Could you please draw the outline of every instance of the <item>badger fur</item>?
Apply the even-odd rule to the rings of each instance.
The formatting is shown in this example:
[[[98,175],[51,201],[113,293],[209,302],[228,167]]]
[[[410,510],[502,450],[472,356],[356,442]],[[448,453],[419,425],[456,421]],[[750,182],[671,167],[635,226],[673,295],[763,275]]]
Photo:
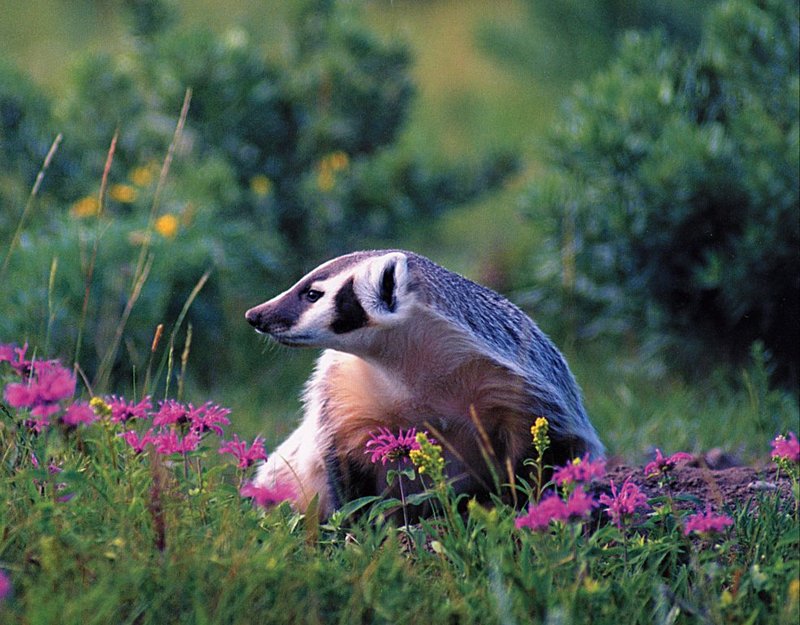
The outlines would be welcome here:
[[[604,450],[585,412],[577,384],[560,352],[525,313],[499,294],[447,270],[420,255],[404,250],[356,252],[330,260],[306,275],[289,290],[246,312],[246,318],[258,331],[285,345],[324,348],[303,394],[304,415],[299,426],[257,471],[256,485],[288,484],[296,491],[298,508],[304,509],[317,494],[320,515],[326,517],[346,500],[386,491],[385,466],[371,463],[364,446],[377,428],[430,430],[442,439],[448,474],[456,491],[486,498],[498,473],[508,481],[507,466],[517,471],[533,452],[530,429],[538,416],[549,420],[551,444],[549,463],[561,463],[581,455],[602,456]],[[488,436],[492,452],[488,455],[478,440],[481,427]]]

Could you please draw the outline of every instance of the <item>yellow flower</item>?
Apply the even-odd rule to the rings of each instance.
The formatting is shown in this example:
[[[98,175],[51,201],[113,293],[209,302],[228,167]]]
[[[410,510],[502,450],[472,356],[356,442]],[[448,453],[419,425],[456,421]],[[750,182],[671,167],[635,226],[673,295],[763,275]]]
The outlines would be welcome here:
[[[533,439],[533,443],[540,457],[549,446],[550,442],[548,435],[549,423],[547,419],[543,417],[538,417],[531,429],[531,434]]]
[[[250,179],[250,190],[256,195],[260,197],[265,197],[270,193],[272,186],[272,182],[267,176],[259,174]]]
[[[599,581],[593,578],[586,576],[588,577],[584,578],[583,584],[585,591],[589,594],[594,594],[602,590],[601,585]]]
[[[349,157],[344,151],[337,151],[324,156],[318,164],[317,183],[320,190],[324,192],[329,192],[335,187],[335,175],[339,172],[346,170],[349,166]]]
[[[98,417],[110,417],[112,413],[111,407],[100,397],[95,396],[91,398],[90,402],[90,406],[94,412]]]
[[[732,594],[729,590],[725,589],[721,594],[720,599],[720,606],[725,607],[730,606],[734,602],[734,598]]]
[[[429,475],[434,482],[438,484],[443,478],[443,471],[445,462],[442,456],[442,447],[431,442],[424,431],[416,434],[416,441],[419,445],[419,449],[414,449],[409,452],[409,458],[416,467],[420,475],[425,474]]]
[[[174,238],[178,232],[179,222],[175,214],[168,213],[159,217],[156,221],[154,226],[156,231],[162,236],[166,238]]]
[[[109,189],[109,195],[112,199],[121,203],[131,203],[135,201],[137,196],[137,191],[133,186],[125,184],[114,184]]]
[[[343,171],[349,167],[349,157],[344,151],[336,151],[327,156],[326,159],[331,169],[335,172]]]
[[[98,199],[93,196],[87,196],[75,202],[70,209],[72,214],[76,217],[83,218],[97,215],[99,213],[100,205]]]
[[[787,595],[788,604],[791,606],[792,610],[796,609],[800,603],[800,578],[795,578],[789,583]]]
[[[324,192],[329,192],[335,187],[335,178],[332,169],[324,161],[320,167],[317,177],[317,184],[320,190]]]
[[[149,166],[140,166],[133,170],[130,175],[130,179],[133,184],[139,187],[147,187],[153,182],[153,168]]]

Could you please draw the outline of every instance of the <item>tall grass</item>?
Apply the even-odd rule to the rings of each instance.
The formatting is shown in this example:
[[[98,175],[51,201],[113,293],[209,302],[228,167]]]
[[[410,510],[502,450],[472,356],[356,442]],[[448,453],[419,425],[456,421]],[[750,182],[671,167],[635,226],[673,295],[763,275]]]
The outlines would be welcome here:
[[[497,500],[491,509],[458,499],[445,479],[413,457],[405,472],[429,485],[416,501],[428,500],[434,515],[417,525],[396,524],[399,501],[374,497],[352,502],[323,522],[310,510],[304,515],[293,511],[288,501],[261,511],[236,492],[252,469],[236,467],[228,455],[217,453],[218,435],[206,430],[195,450],[172,452],[151,447],[139,453],[120,436],[124,431],[147,428],[162,409],[152,408],[128,419],[103,407],[97,403],[95,420],[87,425],[68,426],[59,411],[38,434],[28,426],[29,410],[4,408],[0,417],[0,498],[0,573],[13,589],[0,600],[0,621],[7,624],[139,623],[453,623],[642,623],[795,622],[800,612],[800,565],[797,508],[778,493],[767,491],[750,502],[728,501],[717,512],[730,516],[731,527],[690,533],[689,512],[679,510],[668,497],[658,496],[626,513],[624,522],[609,524],[605,504],[591,518],[581,511],[529,530],[527,516]],[[13,358],[0,371],[5,389],[21,380]],[[522,476],[518,496],[538,500]],[[177,420],[169,427],[181,437],[190,427]],[[586,487],[575,481],[568,488],[580,490]],[[800,468],[796,461],[787,468],[796,473]]]

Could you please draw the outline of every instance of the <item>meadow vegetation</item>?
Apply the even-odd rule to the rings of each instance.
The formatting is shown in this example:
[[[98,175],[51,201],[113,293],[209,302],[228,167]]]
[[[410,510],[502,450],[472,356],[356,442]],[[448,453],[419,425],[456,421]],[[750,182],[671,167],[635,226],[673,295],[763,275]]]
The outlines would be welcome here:
[[[480,3],[371,3],[363,14],[352,3],[305,0],[284,4],[259,28],[219,28],[182,16],[178,2],[126,0],[114,44],[80,57],[53,87],[0,60],[0,540],[0,623],[525,623],[654,623],[796,622],[800,616],[800,544],[798,470],[797,316],[800,293],[799,15],[793,0],[708,1],[705,20],[686,19],[696,4],[672,0],[669,12],[638,1],[623,12],[616,2],[509,2],[501,16],[488,16]],[[412,247],[503,292],[527,310],[563,349],[584,391],[588,411],[612,457],[640,465],[661,458],[639,481],[611,483],[585,459],[552,474],[534,462],[511,484],[498,476],[498,505],[490,509],[457,498],[439,471],[435,441],[380,431],[365,453],[396,466],[390,480],[424,480],[426,491],[410,500],[360,499],[325,521],[291,508],[292,492],[249,489],[252,468],[294,425],[299,387],[314,357],[260,344],[242,317],[245,309],[286,288],[302,271],[341,251],[375,246]],[[768,485],[747,501],[678,500],[663,486],[673,465],[717,447],[758,468]],[[458,42],[457,54],[493,70],[462,77],[424,58],[427,40],[433,52]],[[417,526],[403,522],[405,506],[424,504],[435,513]],[[545,449],[547,427],[532,416],[532,445]],[[576,45],[566,47],[547,25],[566,22]],[[437,23],[459,34],[433,41]]]

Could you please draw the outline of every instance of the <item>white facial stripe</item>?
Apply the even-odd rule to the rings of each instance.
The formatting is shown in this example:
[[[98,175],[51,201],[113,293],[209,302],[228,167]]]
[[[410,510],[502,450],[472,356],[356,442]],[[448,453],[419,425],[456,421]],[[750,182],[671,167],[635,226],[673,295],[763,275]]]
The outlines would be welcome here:
[[[355,272],[356,267],[350,267],[345,271],[334,275],[326,280],[313,282],[311,288],[325,293],[319,300],[306,308],[297,321],[293,329],[299,333],[310,334],[327,334],[335,316],[335,297],[346,281],[350,279]]]

